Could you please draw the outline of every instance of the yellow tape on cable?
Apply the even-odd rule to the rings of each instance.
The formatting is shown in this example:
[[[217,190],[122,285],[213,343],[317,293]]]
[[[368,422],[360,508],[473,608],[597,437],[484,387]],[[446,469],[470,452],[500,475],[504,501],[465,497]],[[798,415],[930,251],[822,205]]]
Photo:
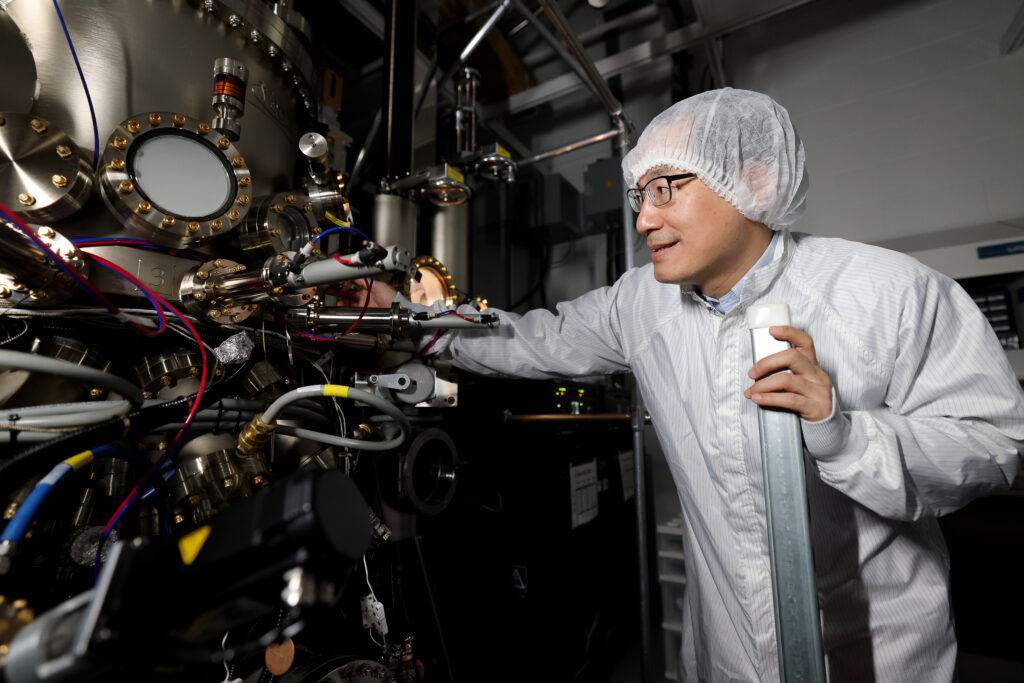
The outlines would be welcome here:
[[[329,397],[336,397],[347,398],[350,387],[343,385],[325,385],[323,395]]]

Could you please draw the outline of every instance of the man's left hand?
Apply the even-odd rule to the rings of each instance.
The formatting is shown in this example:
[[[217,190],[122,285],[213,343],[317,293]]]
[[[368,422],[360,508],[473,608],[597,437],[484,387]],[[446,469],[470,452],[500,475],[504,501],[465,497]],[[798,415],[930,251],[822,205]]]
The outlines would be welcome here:
[[[744,392],[745,396],[761,406],[785,409],[797,413],[806,421],[819,421],[829,417],[832,413],[831,380],[818,364],[812,339],[808,334],[791,326],[772,326],[769,331],[774,338],[789,342],[792,348],[767,356],[755,364],[748,374],[756,382]]]

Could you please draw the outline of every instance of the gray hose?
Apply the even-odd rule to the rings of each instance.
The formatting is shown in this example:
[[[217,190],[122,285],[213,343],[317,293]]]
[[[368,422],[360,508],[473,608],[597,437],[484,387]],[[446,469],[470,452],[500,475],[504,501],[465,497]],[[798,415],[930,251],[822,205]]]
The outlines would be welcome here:
[[[19,420],[29,417],[34,417],[91,413],[122,407],[127,409],[130,404],[124,400],[108,400],[104,401],[88,401],[7,408],[0,411],[0,419],[14,419],[6,416],[18,416]]]
[[[397,447],[405,441],[406,431],[401,431],[397,437],[384,441],[368,441],[336,436],[328,434],[286,425],[278,425],[276,432],[286,435],[310,440],[329,445],[368,451],[386,451]]]
[[[395,419],[402,431],[400,439],[404,440],[411,432],[411,424],[403,412],[396,406],[374,394],[346,386],[347,392],[347,398],[365,403],[378,409]],[[311,385],[290,391],[282,395],[269,406],[263,414],[262,421],[269,424],[274,422],[285,406],[300,400],[314,397],[323,396],[326,387],[335,385]],[[354,446],[366,450],[365,445]],[[367,442],[356,442],[362,444]]]
[[[0,368],[32,371],[55,375],[84,382],[111,390],[129,401],[133,408],[138,408],[143,402],[142,390],[133,384],[117,376],[85,366],[81,366],[71,362],[34,354],[2,349],[0,353]]]
[[[101,403],[98,409],[83,410],[81,408],[64,413],[38,414],[27,413],[21,409],[10,409],[0,414],[0,423],[0,428],[5,428],[9,425],[16,427],[74,427],[94,424],[115,417],[126,415],[131,409],[130,403],[126,400],[105,402]],[[81,406],[86,404],[56,404],[67,406]]]

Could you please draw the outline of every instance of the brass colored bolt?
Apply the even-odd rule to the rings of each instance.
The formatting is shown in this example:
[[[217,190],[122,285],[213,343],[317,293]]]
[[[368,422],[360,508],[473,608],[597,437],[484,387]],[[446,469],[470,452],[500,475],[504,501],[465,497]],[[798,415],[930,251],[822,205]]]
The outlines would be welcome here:
[[[159,378],[159,381],[162,386],[166,387],[170,386],[173,382],[173,378],[169,375],[165,374]]]
[[[203,291],[199,291],[194,294],[194,297],[196,300],[201,302],[205,300],[207,297],[206,293]]]
[[[231,322],[236,323],[240,322],[243,320],[243,316],[240,314],[234,314],[230,316],[230,318]]]
[[[188,223],[187,229],[188,233],[194,233],[198,232],[200,228],[200,224],[194,221]]]
[[[238,181],[239,186],[243,187],[247,187],[251,185],[251,176],[242,176]]]
[[[193,366],[189,368],[189,375],[193,377],[197,377],[200,373],[200,369],[197,366]]]
[[[197,132],[202,135],[206,135],[210,132],[211,128],[209,124],[203,122],[198,125]]]
[[[270,211],[273,213],[277,214],[282,212],[283,210],[283,206],[279,204],[275,204],[270,207]]]
[[[128,131],[134,135],[134,134],[138,133],[141,128],[141,124],[137,121],[131,120],[126,123],[126,127]]]
[[[272,289],[272,293],[277,294],[282,294],[284,290],[282,286],[277,286]]]
[[[157,113],[151,113],[148,117],[148,121],[151,126],[157,126],[161,124],[162,120],[162,116]]]
[[[222,268],[224,267],[226,263],[225,263],[224,259],[216,259],[213,264],[215,268]]]
[[[276,237],[280,236],[281,232],[278,228],[274,228],[269,231],[272,237]]]
[[[216,367],[213,373],[215,378],[219,378],[223,376],[224,374],[224,369],[221,367]]]
[[[9,298],[12,292],[10,288],[6,286],[0,286],[0,298]]]
[[[65,145],[58,145],[56,148],[57,153],[61,158],[66,159],[72,156],[73,152],[69,146]]]
[[[185,518],[183,513],[175,511],[173,518],[174,523],[179,525],[185,522]]]
[[[23,192],[18,194],[18,199],[20,203],[27,206],[31,206],[35,204],[36,200],[32,195]]]
[[[218,147],[222,149],[227,149],[230,145],[230,141],[225,137],[221,137],[218,141]]]
[[[303,212],[308,213],[312,213],[313,211],[313,206],[310,204],[305,204],[302,208]]]
[[[32,119],[30,122],[30,127],[38,134],[43,134],[47,132],[48,126],[42,121],[38,119]]]
[[[275,257],[278,262],[284,262],[286,259],[285,255],[279,254]]]
[[[186,121],[186,117],[179,113],[173,116],[173,125],[176,127],[180,127],[184,125]]]
[[[211,229],[215,231],[220,230],[223,226],[223,221],[219,219],[214,219],[211,223]]]
[[[239,205],[244,206],[248,204],[250,200],[248,195],[242,194],[235,200]]]
[[[3,116],[0,116],[0,126],[6,125],[5,124],[6,122]]]
[[[142,200],[144,201],[140,201],[137,207],[137,211],[141,214],[148,214],[152,209],[152,205],[148,201]]]
[[[220,317],[221,315],[221,311],[217,309],[212,309],[208,312],[207,316],[212,319],[215,319]]]
[[[311,252],[311,255],[317,256],[321,254],[321,251],[319,247],[315,247]]]
[[[67,178],[63,175],[58,174],[54,174],[51,179],[53,184],[57,187],[60,188],[66,187],[69,184]]]
[[[285,198],[286,203],[293,204],[295,203],[297,199],[295,195],[293,194],[289,194],[285,196]]]
[[[29,294],[30,298],[34,300],[41,300],[46,298],[47,294],[45,290],[37,289],[32,289]]]
[[[124,169],[126,165],[124,159],[118,158],[113,158],[110,163],[110,167],[115,170],[119,171]]]
[[[142,395],[144,399],[151,399],[153,396],[152,392],[146,391],[142,391]],[[140,443],[140,448],[144,447]]]
[[[233,269],[234,272],[240,272],[245,270],[246,266],[243,264],[236,264],[236,265]]]
[[[54,230],[48,226],[42,226],[38,231],[38,235],[45,238],[54,238],[55,234]]]
[[[90,398],[99,398],[103,393],[103,389],[94,388],[89,391]]]
[[[232,209],[228,214],[229,219],[233,221],[239,220],[241,213],[237,210]]]
[[[231,162],[234,167],[240,167],[244,166],[244,161],[243,157],[239,156],[235,156]]]
[[[316,226],[311,229],[312,234],[316,235],[320,234],[322,231],[321,227]]]
[[[124,180],[119,184],[118,188],[118,192],[122,194],[128,194],[133,192],[134,188],[133,184],[129,180]]]
[[[127,145],[127,141],[124,137],[116,136],[111,144],[117,149],[122,150],[126,149]]]
[[[255,475],[252,480],[252,486],[262,487],[267,485],[268,481],[261,475]]]
[[[161,226],[166,227],[170,227],[175,224],[175,220],[174,216],[169,215],[165,215],[161,222]]]
[[[234,485],[234,480],[230,477],[226,477],[222,479],[222,486],[225,488],[232,488]]]
[[[207,271],[201,269],[196,272],[195,277],[199,280],[206,280],[209,275]]]

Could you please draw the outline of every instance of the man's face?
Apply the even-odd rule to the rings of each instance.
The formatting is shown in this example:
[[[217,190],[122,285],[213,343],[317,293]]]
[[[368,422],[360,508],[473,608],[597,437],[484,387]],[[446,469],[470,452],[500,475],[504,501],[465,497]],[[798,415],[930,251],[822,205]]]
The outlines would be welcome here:
[[[708,296],[719,298],[730,290],[758,259],[771,239],[772,231],[765,225],[751,221],[697,178],[695,177],[671,182],[671,201],[661,206],[654,206],[646,196],[636,222],[636,229],[645,236],[654,266],[654,275],[659,282],[695,286]],[[653,177],[682,173],[678,168],[656,167],[642,176],[638,184],[642,189]]]

